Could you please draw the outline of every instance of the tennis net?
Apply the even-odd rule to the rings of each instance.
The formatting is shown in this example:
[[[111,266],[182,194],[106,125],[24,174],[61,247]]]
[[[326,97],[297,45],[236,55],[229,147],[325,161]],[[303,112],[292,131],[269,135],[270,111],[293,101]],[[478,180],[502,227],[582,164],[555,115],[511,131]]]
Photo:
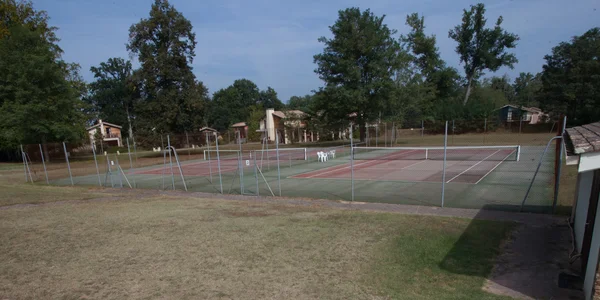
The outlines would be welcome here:
[[[355,147],[353,150],[353,159],[358,160],[444,160],[444,147]],[[518,161],[520,156],[520,146],[454,146],[446,148],[446,159],[452,161],[479,161],[483,160],[488,161]]]
[[[255,155],[257,160],[263,159],[276,160],[279,152],[279,160],[307,160],[307,148],[280,148],[279,150],[275,149],[263,150],[256,150],[252,152],[252,155]]]
[[[217,150],[204,150],[204,160],[217,160],[217,153],[218,155],[220,160],[238,160],[241,152],[238,150]]]

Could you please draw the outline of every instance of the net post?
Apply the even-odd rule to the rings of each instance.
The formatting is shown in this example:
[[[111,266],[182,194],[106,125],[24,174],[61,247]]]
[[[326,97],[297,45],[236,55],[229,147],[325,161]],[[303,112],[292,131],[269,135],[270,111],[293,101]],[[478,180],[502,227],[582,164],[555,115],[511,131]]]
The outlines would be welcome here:
[[[220,190],[221,194],[223,194],[222,174],[221,170],[221,166],[219,150],[218,139],[218,134],[216,133],[214,133],[215,136],[217,159],[218,172],[219,176]]]
[[[444,146],[444,152],[443,167],[442,184],[441,203],[441,207],[444,207],[445,193],[445,189],[446,169],[447,149],[447,145],[448,127],[448,121],[446,121],[445,125]]]
[[[167,146],[169,157],[169,162],[171,174],[172,182],[172,189],[175,190],[174,174],[173,167],[172,156],[171,152],[170,135],[167,135]]]
[[[63,144],[63,148],[67,164],[69,175],[72,187],[74,184],[71,171],[70,164],[68,157],[68,152],[67,154],[66,145],[64,141]]]
[[[351,176],[351,201],[354,201],[354,171],[353,166],[354,166],[353,162],[354,158],[354,154],[353,135],[353,126],[351,123],[350,128],[350,156]]]
[[[126,141],[128,150],[128,154],[130,163],[130,167],[129,174],[132,179],[133,183],[133,187],[137,187],[136,183],[135,178],[132,173],[134,168],[133,167],[133,162],[131,154],[130,144],[129,142],[129,138],[126,138]]]
[[[308,161],[307,150],[307,148],[304,148],[304,160],[307,161]]]
[[[425,160],[428,160],[428,154],[429,148],[425,148]]]
[[[41,157],[43,165],[45,176],[46,182],[49,186],[49,182],[45,160],[43,151],[42,146],[41,144],[38,144],[39,146]],[[96,163],[96,167],[97,173],[98,171],[97,162]],[[99,182],[100,184],[100,177],[98,172],[98,175]],[[94,157],[95,159],[95,155],[94,153]]]
[[[280,133],[276,132],[276,148],[277,164],[278,178],[278,182],[279,196],[281,196],[281,180],[280,167],[279,148],[279,134]],[[268,155],[267,156],[268,158]]]
[[[99,186],[102,186],[101,179],[100,177],[98,165],[96,152],[95,150],[95,146],[92,142],[91,145],[93,153],[94,160],[97,173],[98,180]],[[46,169],[45,167],[45,163],[44,165],[44,169]],[[42,155],[42,160],[43,158],[43,153]],[[41,145],[40,146],[41,148]]]

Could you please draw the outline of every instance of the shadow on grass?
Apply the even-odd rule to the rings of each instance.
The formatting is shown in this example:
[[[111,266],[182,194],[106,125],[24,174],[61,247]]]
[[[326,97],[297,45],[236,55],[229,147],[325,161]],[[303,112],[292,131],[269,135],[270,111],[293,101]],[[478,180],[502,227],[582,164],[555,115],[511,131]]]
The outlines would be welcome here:
[[[486,205],[471,222],[450,251],[446,255],[440,264],[440,268],[456,274],[486,278],[488,279],[486,290],[508,296],[520,298],[524,296],[536,299],[578,299],[580,291],[563,289],[557,286],[558,277],[561,272],[572,273],[578,272],[569,263],[568,255],[571,245],[570,230],[565,222],[542,220],[525,224],[513,223],[508,220],[517,219],[517,214],[512,217],[512,212],[518,212],[519,206],[495,205]],[[506,212],[506,221],[488,221],[490,217],[489,210],[501,210]],[[526,207],[524,211],[545,213],[551,211],[551,207]],[[536,215],[520,214],[518,217],[533,219]]]

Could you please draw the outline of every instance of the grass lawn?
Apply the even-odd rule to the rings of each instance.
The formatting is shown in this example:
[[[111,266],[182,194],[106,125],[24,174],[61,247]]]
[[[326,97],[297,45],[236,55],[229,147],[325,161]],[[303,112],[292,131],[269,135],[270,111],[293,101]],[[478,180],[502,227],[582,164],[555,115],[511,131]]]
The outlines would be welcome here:
[[[513,227],[510,223],[341,210],[319,207],[306,207],[173,196],[148,196],[106,201],[109,193],[80,188],[41,187],[18,184],[2,184],[1,205],[98,198],[105,199],[25,207],[4,207],[0,212],[0,299],[290,299],[504,299],[481,290],[499,246]]]

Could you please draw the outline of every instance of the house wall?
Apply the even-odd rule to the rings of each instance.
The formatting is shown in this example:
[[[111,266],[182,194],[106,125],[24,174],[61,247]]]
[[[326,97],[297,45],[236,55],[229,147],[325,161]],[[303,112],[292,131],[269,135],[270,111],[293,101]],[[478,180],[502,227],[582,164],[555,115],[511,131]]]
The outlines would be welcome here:
[[[585,299],[593,299],[593,295],[597,269],[599,258],[598,256],[600,252],[600,205],[598,205],[596,212],[596,217],[594,226],[593,231],[593,235],[590,248],[590,253],[587,264],[586,272],[584,276],[584,291]],[[600,196],[598,200],[600,202]]]
[[[579,173],[578,177],[577,188],[577,198],[574,219],[574,232],[577,249],[578,253],[582,251],[585,228],[587,216],[587,212],[589,205],[590,196],[593,180],[593,171]]]
[[[275,130],[274,117],[273,115],[274,109],[267,109],[265,119],[266,117],[266,124],[268,137],[269,141],[274,141],[275,135]]]

